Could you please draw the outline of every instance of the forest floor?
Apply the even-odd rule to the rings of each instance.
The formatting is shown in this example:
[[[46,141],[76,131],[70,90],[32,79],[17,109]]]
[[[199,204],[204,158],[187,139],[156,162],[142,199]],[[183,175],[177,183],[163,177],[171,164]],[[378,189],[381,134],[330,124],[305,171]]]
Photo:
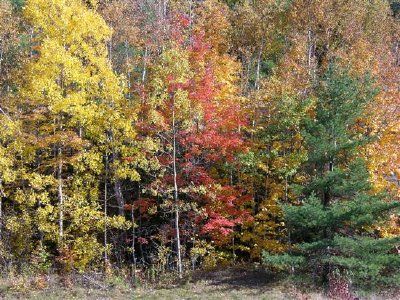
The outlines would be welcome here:
[[[195,273],[179,284],[168,282],[153,284],[144,284],[139,287],[133,288],[121,281],[105,286],[99,282],[88,282],[84,284],[80,282],[73,282],[67,286],[54,279],[47,283],[20,281],[16,279],[6,278],[0,279],[0,299],[61,299],[65,300],[74,299],[152,299],[211,299],[236,299],[240,300],[253,299],[297,299],[301,300],[310,299],[328,299],[322,292],[305,286],[293,283],[287,280],[276,280],[261,270],[249,270],[241,268],[230,268],[224,270],[209,272],[201,272]],[[358,295],[358,299],[369,299],[373,300],[384,299],[400,299],[400,291],[390,291],[383,293]]]

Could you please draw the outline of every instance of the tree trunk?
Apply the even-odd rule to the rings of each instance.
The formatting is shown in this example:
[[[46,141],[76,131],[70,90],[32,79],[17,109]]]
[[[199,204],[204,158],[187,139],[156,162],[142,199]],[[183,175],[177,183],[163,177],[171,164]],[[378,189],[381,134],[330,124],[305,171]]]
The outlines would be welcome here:
[[[176,236],[177,258],[177,266],[178,270],[179,278],[182,278],[182,271],[181,248],[180,240],[179,221],[179,210],[178,189],[177,180],[176,157],[176,135],[175,112],[175,105],[173,104],[172,118],[173,126],[173,169],[174,191],[175,213],[175,224]]]
[[[2,68],[3,54],[3,48],[1,44],[0,47],[0,75],[2,72]]]
[[[136,280],[136,271],[137,265],[135,249],[135,241],[136,237],[135,226],[134,204],[134,201],[132,201],[131,212],[132,232],[132,241],[131,245],[132,257],[132,276],[134,283]],[[138,200],[140,200],[140,196],[141,190],[140,192],[141,187],[139,183]]]
[[[62,171],[63,163],[61,158],[62,152],[62,150],[60,146],[58,149],[59,162],[58,167],[58,190],[59,210],[59,239],[61,244],[63,241],[64,228],[63,224],[64,220],[64,201],[63,188]]]
[[[125,209],[124,211],[125,205],[125,200],[123,196],[122,189],[122,185],[121,180],[117,178],[116,173],[115,167],[111,167],[112,174],[111,177],[114,177],[113,180],[114,181],[113,188],[118,207],[118,213],[121,217],[125,215]],[[112,146],[111,157],[111,162],[115,164],[118,158],[119,154]],[[112,130],[109,130],[107,134],[109,141],[112,142],[113,140],[113,134]]]
[[[2,234],[3,218],[3,210],[2,212],[3,206],[3,197],[5,197],[5,194],[2,187],[2,181],[0,178],[0,242],[2,239]]]
[[[146,78],[147,68],[147,61],[148,49],[146,45],[145,50],[143,58],[143,68],[142,75],[141,79],[143,85],[144,83]]]
[[[115,179],[114,184],[114,191],[118,206],[118,213],[120,216],[124,216],[125,215],[125,211],[124,209],[125,205],[125,201],[122,192],[122,185],[120,180],[119,179]]]
[[[110,39],[107,46],[108,46],[108,53],[110,65],[112,62],[112,58],[113,58],[112,54],[112,50],[113,44],[112,39]]]
[[[311,78],[312,81],[314,82],[316,78],[316,64],[315,51],[316,49],[313,31],[311,30],[312,29],[308,30],[308,60],[309,74]]]
[[[3,197],[4,196],[0,195],[0,242],[2,239],[2,226],[3,222],[2,209],[2,201]]]
[[[258,90],[260,89],[260,78],[261,64],[261,60],[264,47],[264,39],[263,37],[262,42],[259,51],[257,59],[256,77],[255,84],[255,89]]]
[[[108,197],[108,191],[107,187],[108,175],[108,156],[106,153],[105,160],[105,171],[104,190],[104,257],[105,271],[107,268],[108,262],[107,243],[108,238],[107,235],[107,217],[108,211],[107,213]]]

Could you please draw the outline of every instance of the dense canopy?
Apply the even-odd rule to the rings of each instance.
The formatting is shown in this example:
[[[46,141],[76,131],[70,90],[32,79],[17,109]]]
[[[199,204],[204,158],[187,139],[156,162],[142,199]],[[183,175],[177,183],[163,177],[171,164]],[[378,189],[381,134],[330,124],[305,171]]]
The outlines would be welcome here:
[[[356,285],[400,284],[400,225],[398,209],[400,205],[400,2],[384,0],[207,0],[203,1],[187,0],[1,0],[0,5],[0,269],[9,270],[33,266],[37,272],[84,272],[90,270],[128,269],[133,279],[139,271],[159,273],[174,272],[180,277],[191,270],[232,264],[258,262],[271,271],[308,274],[323,284],[337,277],[348,278]]]

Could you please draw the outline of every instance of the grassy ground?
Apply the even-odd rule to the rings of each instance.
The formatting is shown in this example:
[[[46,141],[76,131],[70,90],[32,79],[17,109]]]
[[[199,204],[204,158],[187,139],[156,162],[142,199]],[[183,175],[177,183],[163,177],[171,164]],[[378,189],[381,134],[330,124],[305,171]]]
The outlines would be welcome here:
[[[327,299],[321,291],[314,291],[285,280],[276,281],[267,274],[261,270],[249,270],[236,268],[206,273],[196,273],[180,283],[165,282],[161,284],[148,284],[133,288],[128,285],[122,280],[115,280],[105,285],[99,281],[92,280],[80,281],[73,280],[66,284],[60,282],[58,278],[28,280],[17,277],[0,279],[0,299],[73,299],[191,299],[236,299],[240,300],[255,299]],[[400,299],[400,294],[394,295],[394,291],[383,294],[371,294],[359,297],[359,299]]]

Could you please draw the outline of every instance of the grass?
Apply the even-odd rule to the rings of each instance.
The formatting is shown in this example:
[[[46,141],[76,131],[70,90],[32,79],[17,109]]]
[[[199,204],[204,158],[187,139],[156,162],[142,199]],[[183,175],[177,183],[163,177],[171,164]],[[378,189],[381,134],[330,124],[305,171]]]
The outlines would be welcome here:
[[[16,276],[0,279],[0,299],[44,299],[48,300],[57,299],[97,299],[172,299],[236,299],[240,300],[255,299],[316,299],[329,299],[324,296],[323,291],[312,288],[308,285],[296,283],[287,279],[278,280],[260,269],[232,268],[223,270],[210,272],[194,272],[181,282],[177,282],[171,279],[152,284],[143,282],[141,286],[133,288],[123,279],[118,277],[113,278],[106,283],[93,279],[89,281],[78,277],[68,280],[56,276],[46,277],[36,277]],[[398,291],[391,291],[384,294],[370,294],[363,293],[361,299],[369,299],[373,300],[384,299],[400,299]]]

